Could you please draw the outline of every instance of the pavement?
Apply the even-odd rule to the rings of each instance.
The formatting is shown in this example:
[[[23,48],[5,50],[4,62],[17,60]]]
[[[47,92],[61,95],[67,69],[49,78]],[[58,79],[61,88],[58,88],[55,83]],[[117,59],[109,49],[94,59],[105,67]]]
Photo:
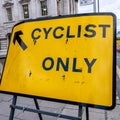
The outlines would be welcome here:
[[[78,116],[78,106],[76,105],[74,105],[62,103],[48,101],[37,99],[40,109],[44,111],[47,111],[60,114],[68,115],[76,117]],[[120,120],[120,101],[117,96],[116,103],[117,101],[116,107],[112,110],[104,110],[92,108],[89,108],[89,120]],[[0,120],[9,120],[10,112],[10,105],[12,104],[13,96],[14,95],[11,95],[0,93]],[[23,110],[19,110],[15,109],[14,120],[40,120],[37,113],[30,112]],[[34,101],[32,98],[30,98],[18,96],[16,105],[19,106],[26,107],[34,109],[36,109]],[[67,119],[56,117],[45,115],[42,114],[42,116],[43,120],[69,120]],[[82,120],[86,120],[86,116],[85,109],[83,106],[83,111]]]

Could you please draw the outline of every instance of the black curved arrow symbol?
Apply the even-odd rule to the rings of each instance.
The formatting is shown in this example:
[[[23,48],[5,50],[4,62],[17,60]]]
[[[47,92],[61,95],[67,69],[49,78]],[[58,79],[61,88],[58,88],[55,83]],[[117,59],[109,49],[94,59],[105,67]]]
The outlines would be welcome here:
[[[24,50],[28,47],[26,45],[21,38],[20,35],[23,35],[23,32],[22,31],[19,31],[15,32],[13,40],[14,45],[16,41],[17,41],[19,45],[20,45],[23,50]]]

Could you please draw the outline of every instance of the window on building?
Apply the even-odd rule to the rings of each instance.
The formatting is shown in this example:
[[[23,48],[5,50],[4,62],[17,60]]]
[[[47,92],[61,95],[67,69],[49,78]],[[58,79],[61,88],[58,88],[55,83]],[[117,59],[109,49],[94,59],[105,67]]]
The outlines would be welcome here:
[[[13,20],[12,15],[12,8],[10,7],[8,8],[6,8],[8,21],[12,21]]]
[[[77,14],[78,12],[78,0],[70,0],[70,14]]]
[[[0,51],[3,50],[7,50],[7,45],[8,47],[7,42],[7,40],[6,39],[2,39],[1,41],[0,39]]]
[[[27,19],[25,18],[29,18],[29,11],[28,4],[24,4],[23,6],[22,4],[23,10],[24,18]]]
[[[41,2],[41,8],[42,16],[47,15],[48,15],[47,4],[47,0],[43,0],[39,2]]]

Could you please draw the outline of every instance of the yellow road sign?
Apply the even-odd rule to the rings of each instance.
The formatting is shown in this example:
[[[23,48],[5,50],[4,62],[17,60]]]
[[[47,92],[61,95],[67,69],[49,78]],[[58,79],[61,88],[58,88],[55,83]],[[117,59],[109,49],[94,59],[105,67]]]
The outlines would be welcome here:
[[[109,109],[113,108],[115,100],[115,86],[115,68],[116,70],[115,61],[115,16],[110,13],[106,13],[102,14],[94,14],[78,15],[59,17],[50,18],[27,21],[20,23],[14,26],[11,39],[7,57],[2,77],[0,88],[1,91],[26,95],[42,97],[57,100],[68,101],[78,103],[82,103],[92,105],[101,106]]]

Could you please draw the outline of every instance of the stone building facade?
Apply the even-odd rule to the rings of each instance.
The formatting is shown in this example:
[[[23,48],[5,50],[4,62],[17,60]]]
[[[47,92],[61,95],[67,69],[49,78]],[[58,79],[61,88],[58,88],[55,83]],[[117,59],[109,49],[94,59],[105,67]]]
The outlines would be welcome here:
[[[42,17],[49,17],[62,15],[75,14],[76,14],[78,10],[77,8],[78,4],[78,0],[0,0],[0,57],[6,55],[7,48],[9,43],[9,34],[11,33],[12,29],[13,26],[17,23],[23,20],[30,19],[34,19]]]

